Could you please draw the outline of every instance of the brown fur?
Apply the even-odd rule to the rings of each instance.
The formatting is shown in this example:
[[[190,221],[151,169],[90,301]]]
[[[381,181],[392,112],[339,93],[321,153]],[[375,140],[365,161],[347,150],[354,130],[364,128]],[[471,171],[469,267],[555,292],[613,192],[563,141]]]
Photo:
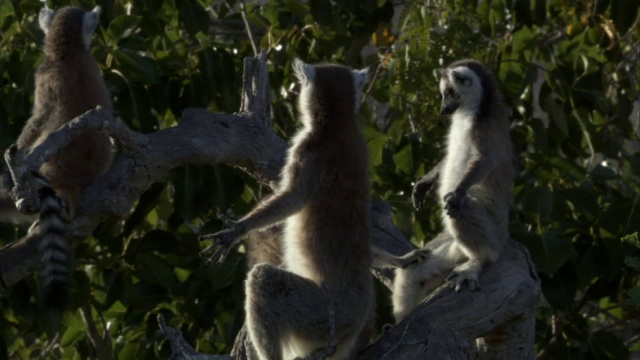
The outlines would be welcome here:
[[[330,359],[343,359],[351,355],[358,336],[371,315],[373,292],[371,270],[370,188],[368,178],[368,156],[366,144],[355,118],[356,92],[360,93],[361,75],[341,66],[331,65],[310,66],[296,61],[294,68],[303,87],[300,99],[303,127],[294,138],[278,191],[235,224],[234,228],[215,234],[218,246],[229,247],[251,230],[265,228],[285,220],[283,246],[284,252],[282,268],[265,263],[255,265],[249,272],[246,287],[246,322],[250,338],[261,359],[290,359],[298,356],[306,357],[315,352],[323,352],[328,345],[332,310],[335,335],[331,345],[336,349]]]
[[[85,12],[79,8],[67,7],[59,10],[55,13],[45,39],[45,59],[35,74],[35,102],[32,116],[27,122],[17,141],[17,148],[27,154],[47,138],[49,134],[74,118],[99,105],[108,110],[112,108],[109,94],[103,81],[97,63],[85,47],[82,37],[82,20]],[[59,196],[63,198],[72,212],[79,202],[82,189],[109,168],[113,158],[111,141],[108,137],[93,131],[88,131],[79,136],[41,167],[40,172],[49,181]]]

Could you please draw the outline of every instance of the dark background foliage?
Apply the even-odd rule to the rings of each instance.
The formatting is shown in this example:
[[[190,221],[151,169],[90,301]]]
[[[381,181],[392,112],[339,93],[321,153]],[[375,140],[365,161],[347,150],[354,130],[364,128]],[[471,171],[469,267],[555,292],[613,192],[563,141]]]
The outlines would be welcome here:
[[[500,77],[506,102],[512,110],[512,136],[517,157],[511,227],[512,237],[528,246],[542,280],[544,299],[538,314],[536,348],[542,359],[623,359],[640,350],[639,226],[640,158],[638,139],[640,124],[640,21],[638,5],[626,0],[418,1],[365,0],[253,1],[199,1],[108,0],[99,2],[103,10],[92,50],[101,67],[119,117],[135,130],[146,133],[176,125],[186,107],[203,107],[212,111],[235,112],[239,107],[243,58],[262,48],[268,49],[273,101],[272,111],[275,130],[286,139],[296,130],[296,90],[289,66],[296,56],[308,62],[338,62],[357,67],[369,66],[374,75],[360,116],[369,145],[374,196],[392,204],[395,222],[418,247],[440,231],[438,203],[432,198],[424,211],[415,212],[410,204],[411,185],[441,158],[448,120],[437,115],[439,97],[432,70],[466,56],[486,62]],[[237,215],[245,214],[268,190],[239,170],[223,165],[176,168],[164,183],[156,183],[140,199],[128,218],[103,224],[77,248],[73,310],[65,314],[59,335],[51,333],[39,302],[42,292],[36,275],[21,282],[0,296],[0,358],[28,358],[43,355],[68,359],[96,357],[86,329],[89,323],[108,338],[115,359],[167,358],[169,346],[157,330],[156,315],[161,312],[200,352],[227,353],[243,321],[243,280],[245,273],[242,248],[220,268],[206,268],[198,254],[197,234],[221,229],[215,213],[230,210]],[[42,34],[36,22],[41,2],[4,0],[0,4],[0,149],[12,144],[29,115],[33,97],[33,72],[42,59]],[[0,246],[23,235],[27,229],[4,223],[0,227]],[[380,286],[378,322],[390,322],[388,292]],[[89,10],[96,1],[70,1]],[[56,8],[69,3],[57,1],[48,4]]]

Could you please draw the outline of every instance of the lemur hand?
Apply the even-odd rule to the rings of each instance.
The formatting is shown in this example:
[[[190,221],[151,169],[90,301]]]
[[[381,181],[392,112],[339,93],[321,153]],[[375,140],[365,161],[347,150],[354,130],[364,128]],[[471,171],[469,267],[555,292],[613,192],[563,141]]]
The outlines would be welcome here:
[[[462,213],[462,208],[467,205],[468,198],[465,192],[456,190],[447,194],[443,197],[444,203],[445,201],[444,209],[447,215],[452,218],[459,218]]]
[[[199,238],[202,240],[215,239],[214,243],[200,252],[200,256],[208,256],[206,263],[207,265],[216,264],[222,264],[228,255],[232,247],[238,244],[242,238],[246,233],[245,226],[240,222],[235,222],[228,218],[219,215],[218,217],[222,220],[226,228],[226,229],[213,234],[204,235]]]

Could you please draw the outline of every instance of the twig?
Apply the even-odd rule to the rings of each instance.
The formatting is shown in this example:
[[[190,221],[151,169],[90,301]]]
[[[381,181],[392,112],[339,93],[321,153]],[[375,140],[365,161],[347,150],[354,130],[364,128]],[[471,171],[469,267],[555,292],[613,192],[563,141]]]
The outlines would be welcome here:
[[[172,354],[170,359],[175,360],[234,360],[233,357],[226,355],[212,355],[199,353],[188,344],[180,331],[166,325],[163,315],[159,314],[157,318],[161,331],[170,343],[172,350]]]
[[[91,309],[89,305],[85,305],[79,309],[82,319],[87,329],[87,334],[89,339],[96,351],[97,358],[100,360],[113,360],[112,342],[108,332],[105,328],[104,336],[100,336],[91,313]]]
[[[246,30],[250,43],[252,47],[254,56],[257,57],[258,55],[258,50],[254,40],[252,32],[246,14],[246,6],[244,0],[240,1],[240,7],[241,11],[240,11]]]

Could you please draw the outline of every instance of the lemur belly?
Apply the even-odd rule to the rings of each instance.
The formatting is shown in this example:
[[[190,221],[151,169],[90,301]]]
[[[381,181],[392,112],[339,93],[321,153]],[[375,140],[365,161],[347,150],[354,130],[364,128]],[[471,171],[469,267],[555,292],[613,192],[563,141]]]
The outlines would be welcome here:
[[[473,148],[469,141],[471,137],[470,133],[472,128],[473,121],[471,116],[467,116],[456,113],[451,119],[452,123],[450,129],[447,142],[447,156],[442,171],[439,189],[440,202],[442,198],[447,194],[455,190],[466,170],[468,162],[473,150]]]

